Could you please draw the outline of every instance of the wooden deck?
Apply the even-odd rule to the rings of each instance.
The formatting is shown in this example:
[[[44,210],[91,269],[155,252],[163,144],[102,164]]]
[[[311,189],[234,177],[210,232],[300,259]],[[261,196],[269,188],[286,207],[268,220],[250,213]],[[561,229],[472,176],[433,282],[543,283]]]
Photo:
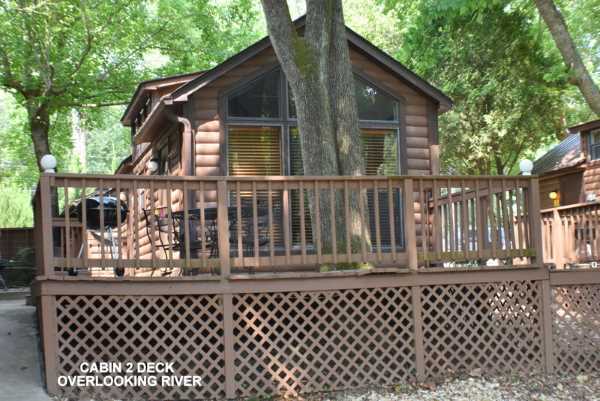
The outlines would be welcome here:
[[[541,251],[538,186],[536,177],[419,176],[369,177],[187,177],[50,174],[42,176],[35,200],[39,274],[44,276],[105,277],[203,277],[247,274],[386,269],[408,270],[489,266],[530,266],[538,264]],[[127,209],[127,213],[116,213],[104,203],[109,197],[116,207]],[[85,199],[96,198],[99,207],[91,207]]]

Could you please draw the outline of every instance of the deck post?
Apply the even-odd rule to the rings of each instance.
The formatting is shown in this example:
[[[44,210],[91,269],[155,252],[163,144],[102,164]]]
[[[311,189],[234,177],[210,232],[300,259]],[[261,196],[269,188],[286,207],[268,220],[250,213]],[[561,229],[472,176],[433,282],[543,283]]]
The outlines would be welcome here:
[[[226,293],[222,295],[223,297],[223,318],[224,352],[225,389],[226,399],[230,400],[236,398],[235,389],[235,370],[234,323],[233,316],[234,312],[233,301],[233,295],[230,293]]]
[[[423,381],[425,378],[425,359],[423,329],[422,306],[421,297],[422,293],[421,286],[411,286],[412,295],[413,315],[415,354],[415,359],[416,377],[417,381]]]
[[[39,304],[41,308],[41,327],[44,368],[47,392],[52,395],[57,395],[58,391],[58,339],[56,313],[56,297],[52,295],[44,295],[40,297]]]
[[[552,292],[550,284],[549,273],[547,279],[541,280],[542,294],[542,314],[543,334],[544,356],[544,369],[546,374],[554,374],[554,346],[552,328]]]
[[[553,210],[552,233],[552,253],[554,264],[557,269],[564,269],[564,232],[560,215],[560,213],[555,207]]]
[[[535,260],[538,267],[544,267],[543,258],[543,248],[542,239],[541,218],[540,197],[539,188],[539,179],[536,177],[532,177],[530,181],[528,197],[529,202],[528,206],[529,210],[528,216],[531,229],[531,239],[532,239],[535,252]]]
[[[227,182],[223,180],[219,180],[217,183],[217,220],[218,242],[221,278],[224,281],[228,280],[230,273],[230,254],[229,231],[229,223],[227,201]]]
[[[53,274],[53,258],[54,254],[53,245],[53,233],[52,222],[53,214],[52,201],[51,197],[52,195],[50,183],[50,176],[44,173],[40,177],[40,205],[41,209],[39,213],[41,220],[42,240],[41,244],[38,244],[38,251],[41,251],[42,255],[41,259],[42,263],[42,268],[41,270],[45,276],[49,276]]]
[[[417,245],[416,240],[415,210],[414,209],[414,192],[413,181],[410,177],[404,180],[404,216],[405,228],[406,248],[408,256],[408,266],[412,271],[416,271],[418,267]]]

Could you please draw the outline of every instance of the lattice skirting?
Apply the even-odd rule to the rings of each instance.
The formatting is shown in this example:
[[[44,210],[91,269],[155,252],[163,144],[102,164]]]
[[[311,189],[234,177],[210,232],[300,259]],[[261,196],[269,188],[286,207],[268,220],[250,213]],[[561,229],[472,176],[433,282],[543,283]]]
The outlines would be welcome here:
[[[542,281],[506,281],[493,283],[409,286],[393,288],[361,288],[325,291],[252,293],[227,295],[87,296],[56,296],[57,348],[57,375],[77,375],[81,362],[153,362],[158,361],[175,362],[176,375],[202,375],[204,386],[198,388],[120,387],[58,387],[61,395],[74,398],[177,399],[223,399],[227,396],[248,397],[389,385],[419,378],[436,378],[480,368],[484,374],[543,371],[546,364]],[[551,320],[556,371],[575,373],[600,369],[600,285],[556,287],[552,289]]]
[[[554,355],[557,373],[583,373],[600,371],[600,285],[573,285],[553,288],[552,295]]]
[[[222,300],[216,296],[62,296],[57,298],[58,348],[58,375],[71,376],[82,374],[79,369],[82,362],[174,362],[176,375],[195,375],[202,376],[204,386],[199,388],[185,387],[59,387],[65,396],[81,398],[138,400],[143,399],[161,400],[178,399],[223,399],[225,394],[223,327]]]

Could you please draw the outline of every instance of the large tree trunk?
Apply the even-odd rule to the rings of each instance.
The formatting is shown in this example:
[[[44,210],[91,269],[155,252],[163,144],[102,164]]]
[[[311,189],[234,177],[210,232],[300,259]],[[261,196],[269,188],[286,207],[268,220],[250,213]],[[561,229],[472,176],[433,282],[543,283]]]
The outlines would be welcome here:
[[[535,0],[538,10],[548,27],[569,71],[573,76],[574,80],[574,84],[578,86],[582,94],[589,106],[596,114],[600,116],[600,92],[597,85],[595,84],[586,68],[569,32],[565,21],[562,15],[552,0]]]
[[[50,154],[49,139],[50,119],[48,110],[44,107],[39,107],[36,105],[28,104],[27,107],[31,136],[38,165],[41,173],[42,169],[40,163],[42,157],[47,154]]]
[[[313,176],[362,175],[364,168],[353,78],[345,29],[341,0],[308,0],[304,37],[297,33],[292,23],[287,4],[279,0],[262,0],[271,42],[290,86],[295,99],[305,175]],[[315,222],[314,207],[310,207],[313,224],[320,224],[324,249],[331,247],[331,232],[329,200],[327,193],[322,193],[320,207],[321,222]],[[360,218],[357,196],[354,192],[350,198],[350,213],[348,225],[351,229],[351,240],[353,244],[358,243],[364,222]],[[338,193],[335,205],[338,251],[345,251],[345,211],[343,198]],[[313,204],[314,198],[309,195],[309,201]]]

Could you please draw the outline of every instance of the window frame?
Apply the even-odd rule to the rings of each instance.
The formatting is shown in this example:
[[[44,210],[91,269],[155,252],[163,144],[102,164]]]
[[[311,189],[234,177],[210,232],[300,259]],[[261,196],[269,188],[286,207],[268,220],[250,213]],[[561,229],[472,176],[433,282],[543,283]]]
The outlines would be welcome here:
[[[229,156],[228,147],[229,128],[233,126],[254,126],[279,127],[282,164],[283,174],[290,175],[291,171],[290,143],[289,145],[290,129],[298,126],[296,118],[289,115],[289,104],[290,98],[289,85],[281,68],[278,64],[273,64],[262,69],[247,79],[220,94],[219,105],[219,113],[224,137],[222,142],[223,148],[221,170],[225,176],[229,176]],[[265,75],[276,71],[279,73],[279,118],[249,117],[237,117],[229,115],[229,97],[239,93],[250,86]],[[376,83],[368,76],[357,68],[353,68],[353,75],[355,79],[360,80],[396,101],[397,121],[373,120],[359,120],[359,129],[368,129],[395,130],[397,139],[397,170],[399,175],[407,174],[406,131],[406,123],[405,118],[406,102],[404,98],[393,93],[382,85]]]
[[[593,161],[600,160],[600,138],[598,142],[593,142],[594,134],[598,134],[600,137],[600,129],[593,129],[595,130],[590,130],[588,134],[589,136],[589,146],[588,148],[590,161]],[[596,148],[598,153],[598,157],[594,157],[594,150],[596,150]]]

